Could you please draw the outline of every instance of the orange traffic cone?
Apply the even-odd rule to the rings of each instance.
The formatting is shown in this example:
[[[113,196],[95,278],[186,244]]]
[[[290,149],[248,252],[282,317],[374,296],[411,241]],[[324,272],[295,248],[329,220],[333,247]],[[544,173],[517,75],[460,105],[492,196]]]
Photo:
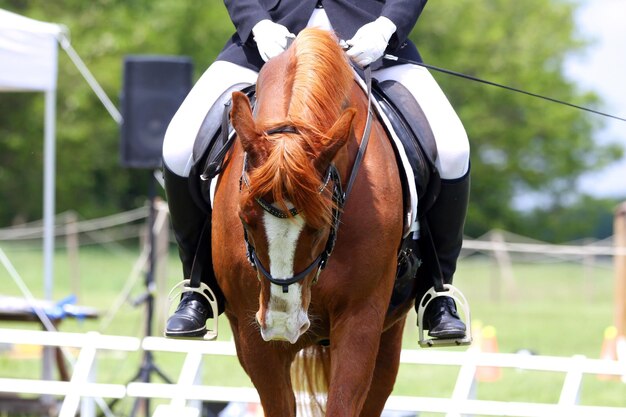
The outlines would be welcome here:
[[[617,361],[617,351],[616,347],[617,341],[617,328],[614,326],[610,326],[605,329],[604,333],[604,337],[601,349],[600,359],[613,361]],[[596,379],[603,380],[607,380],[619,378],[614,375],[598,374]]]
[[[480,348],[481,352],[492,353],[498,353],[498,345],[496,335],[496,330],[494,326],[486,326],[482,329],[481,336],[481,343]],[[501,377],[501,367],[483,366],[478,366],[476,372],[476,379],[480,382],[493,382],[498,381]]]

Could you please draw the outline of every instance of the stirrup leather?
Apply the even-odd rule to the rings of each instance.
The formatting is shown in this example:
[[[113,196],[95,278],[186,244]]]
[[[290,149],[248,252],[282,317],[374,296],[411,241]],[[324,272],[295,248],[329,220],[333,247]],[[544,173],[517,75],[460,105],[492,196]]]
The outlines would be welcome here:
[[[169,307],[168,311],[172,311],[172,305],[179,301],[182,294],[186,292],[193,292],[202,295],[208,303],[212,313],[212,317],[207,318],[207,332],[203,337],[204,340],[215,340],[218,335],[218,305],[216,296],[209,286],[201,282],[198,288],[189,286],[190,284],[190,279],[185,279],[174,286],[170,291],[168,295]]]
[[[434,287],[430,288],[424,295],[420,301],[418,309],[419,345],[422,347],[432,347],[459,346],[470,345],[472,341],[471,322],[469,305],[465,297],[459,289],[450,284],[443,284],[444,291],[437,292]],[[427,307],[436,297],[452,297],[457,302],[457,310],[462,310],[466,325],[466,336],[462,338],[443,339],[437,338],[425,338],[424,333],[424,315]]]

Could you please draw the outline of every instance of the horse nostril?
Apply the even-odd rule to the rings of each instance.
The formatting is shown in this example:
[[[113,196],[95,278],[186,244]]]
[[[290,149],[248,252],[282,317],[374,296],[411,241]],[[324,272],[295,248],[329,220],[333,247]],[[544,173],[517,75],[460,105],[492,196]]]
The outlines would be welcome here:
[[[304,334],[308,329],[310,327],[310,323],[311,322],[307,321],[300,327],[300,334]]]

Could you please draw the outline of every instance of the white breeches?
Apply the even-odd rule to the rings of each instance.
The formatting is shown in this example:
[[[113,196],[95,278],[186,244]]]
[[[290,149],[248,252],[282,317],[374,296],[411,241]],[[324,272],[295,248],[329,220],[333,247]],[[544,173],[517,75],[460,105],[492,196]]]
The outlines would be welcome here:
[[[404,64],[381,69],[372,72],[372,76],[381,82],[387,80],[397,81],[409,90],[424,112],[432,130],[437,145],[438,155],[436,165],[442,179],[457,179],[466,174],[469,167],[469,141],[462,123],[443,92],[435,80],[427,69],[416,65]]]
[[[438,151],[436,163],[442,179],[456,179],[465,175],[469,167],[469,142],[463,125],[442,90],[427,69],[414,65],[405,64],[373,71],[373,77],[381,81],[394,80],[405,86],[412,94],[426,115],[434,135]],[[193,146],[198,132],[207,113],[226,89],[238,83],[255,84],[258,74],[254,71],[226,61],[215,61],[204,73],[194,86],[172,119],[166,132],[163,145],[163,161],[171,171],[180,176],[188,177],[192,166]],[[324,9],[316,9],[307,25],[331,29]],[[229,96],[222,99],[227,102]]]
[[[192,166],[192,156],[194,143],[203,121],[208,112],[222,94],[230,87],[236,84],[242,83],[255,84],[258,75],[255,71],[226,61],[215,61],[203,74],[193,87],[173,117],[166,131],[163,144],[163,160],[165,165],[174,173],[180,176],[188,177]],[[222,98],[224,103],[231,98],[227,96]]]
[[[379,81],[392,80],[399,82],[409,90],[424,112],[433,132],[438,151],[438,157],[435,162],[442,179],[456,179],[464,176],[469,168],[469,141],[464,128],[458,116],[445,95],[435,80],[426,68],[414,65],[406,64],[373,71],[371,75]],[[313,26],[328,30],[333,29],[323,8],[316,8],[308,22],[307,27]]]

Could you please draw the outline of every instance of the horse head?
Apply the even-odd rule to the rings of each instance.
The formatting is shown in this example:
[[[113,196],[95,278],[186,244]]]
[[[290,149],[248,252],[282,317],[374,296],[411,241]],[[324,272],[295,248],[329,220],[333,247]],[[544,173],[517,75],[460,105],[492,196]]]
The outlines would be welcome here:
[[[234,93],[231,118],[245,157],[239,205],[239,216],[244,228],[249,258],[261,283],[258,311],[255,316],[264,340],[285,340],[294,344],[310,325],[308,310],[311,299],[311,288],[325,264],[334,242],[340,208],[341,186],[335,165],[347,164],[346,143],[355,136],[353,126],[356,110],[346,105],[353,78],[352,72],[335,40],[327,32],[306,30],[285,53],[267,63],[260,73],[257,85],[257,105],[254,116],[247,97],[241,93]],[[323,60],[334,60],[333,74],[319,74],[317,68]]]

